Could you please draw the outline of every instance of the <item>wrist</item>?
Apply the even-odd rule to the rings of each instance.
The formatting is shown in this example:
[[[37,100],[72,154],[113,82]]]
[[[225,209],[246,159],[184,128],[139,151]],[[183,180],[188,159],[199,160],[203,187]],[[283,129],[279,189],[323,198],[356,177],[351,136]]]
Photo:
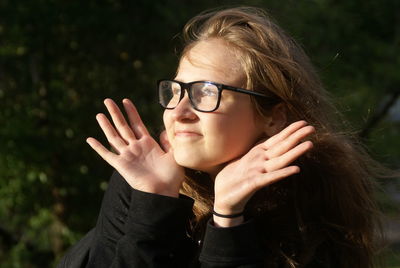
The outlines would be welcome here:
[[[156,188],[151,191],[151,192],[156,194],[161,195],[172,197],[178,198],[179,196],[179,188],[178,190],[174,189],[158,188]]]
[[[213,212],[213,217],[214,225],[217,227],[231,227],[239,225],[244,222],[243,211],[238,212],[234,212],[230,210],[218,209],[215,205]]]
[[[179,192],[173,192],[163,191],[156,194],[172,197],[177,198],[179,197]]]
[[[217,199],[214,203],[213,209],[213,213],[216,217],[217,216],[224,218],[234,218],[243,215],[244,211],[244,207],[240,206],[235,206],[225,205],[221,203],[220,202],[219,204]]]
[[[243,215],[243,212],[238,213],[234,214],[221,214],[217,212],[214,209],[213,214],[213,215],[223,218],[236,218]]]
[[[244,222],[244,218],[243,216],[239,216],[234,218],[229,218],[221,217],[214,215],[213,214],[213,218],[214,226],[219,227],[233,227],[241,224]]]
[[[141,189],[136,189],[141,191],[154,194],[161,195],[165,196],[178,198],[179,196],[179,189],[168,189],[167,187],[163,186],[153,186],[155,185],[151,186],[144,187]]]

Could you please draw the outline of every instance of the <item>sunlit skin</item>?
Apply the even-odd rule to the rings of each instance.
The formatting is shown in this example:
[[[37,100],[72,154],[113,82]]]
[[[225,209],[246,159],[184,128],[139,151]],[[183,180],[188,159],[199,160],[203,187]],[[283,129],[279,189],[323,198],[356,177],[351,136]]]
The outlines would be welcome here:
[[[197,111],[191,107],[187,94],[174,110],[165,110],[163,118],[168,138],[174,152],[174,157],[179,165],[206,172],[214,177],[223,167],[225,163],[247,152],[260,138],[265,136],[264,125],[257,122],[249,95],[223,90],[219,108],[215,112],[206,113]],[[183,82],[206,80],[237,87],[241,87],[244,80],[243,71],[235,66],[240,66],[237,57],[220,41],[214,40],[207,42],[202,42],[192,48],[186,56],[181,59],[176,77],[173,79]]]
[[[312,148],[312,142],[304,140],[315,130],[304,121],[295,122],[284,128],[286,121],[285,112],[279,105],[272,110],[270,118],[263,121],[256,117],[248,95],[232,92],[224,91],[219,109],[211,113],[198,112],[191,107],[186,95],[174,110],[165,110],[163,118],[166,130],[161,137],[161,146],[150,136],[132,102],[127,99],[123,99],[123,105],[128,116],[128,122],[112,99],[106,99],[105,104],[111,116],[113,125],[104,114],[98,114],[96,118],[108,141],[116,152],[111,152],[94,138],[88,138],[87,142],[100,156],[117,170],[133,188],[141,191],[174,197],[178,197],[180,188],[184,179],[184,167],[208,172],[215,181],[215,193],[214,210],[221,214],[233,214],[243,211],[247,202],[255,192],[261,188],[299,172],[299,167],[290,165],[293,161]],[[181,60],[175,80],[186,82],[201,80],[207,80],[238,87],[242,87],[244,76],[238,60],[232,52],[231,48],[221,41],[215,39],[198,43]],[[243,216],[230,219],[213,216],[214,224],[220,227],[234,226],[243,223]]]

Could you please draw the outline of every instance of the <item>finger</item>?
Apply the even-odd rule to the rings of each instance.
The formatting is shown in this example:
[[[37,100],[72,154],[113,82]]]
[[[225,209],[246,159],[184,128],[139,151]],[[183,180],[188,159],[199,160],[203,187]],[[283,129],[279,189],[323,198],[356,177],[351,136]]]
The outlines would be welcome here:
[[[126,121],[121,111],[114,101],[111,99],[106,99],[104,102],[108,110],[115,125],[117,132],[121,134],[120,135],[126,142],[128,145],[130,140],[135,140],[136,138],[133,131],[132,130]]]
[[[266,186],[276,182],[292,175],[300,172],[300,168],[297,166],[290,166],[281,169],[266,173],[260,176],[256,176],[253,183],[254,191],[256,191]]]
[[[107,161],[111,166],[113,161],[112,161],[115,156],[115,154],[114,154],[105,148],[100,142],[95,139],[91,137],[90,137],[86,139],[86,141],[97,154],[98,154],[106,161]]]
[[[284,139],[270,147],[266,152],[266,157],[269,159],[280,156],[296,146],[297,145],[305,138],[315,132],[315,128],[312,126],[304,126],[293,133]]]
[[[312,149],[313,145],[314,144],[310,141],[305,141],[282,155],[278,157],[272,159],[268,161],[266,161],[266,168],[267,172],[278,170],[283,168],[289,165],[303,154]]]
[[[117,132],[108,119],[104,114],[98,114],[96,117],[97,120],[109,143],[115,148],[126,146],[126,142],[122,139],[119,133]]]
[[[143,123],[138,112],[136,108],[133,104],[129,99],[124,99],[123,102],[124,107],[127,113],[129,119],[130,125],[133,131],[135,136],[139,139],[145,135],[149,135],[149,133],[147,129]]]
[[[307,125],[307,122],[303,120],[299,121],[297,121],[291,124],[287,127],[277,134],[273,136],[266,141],[265,140],[264,145],[265,149],[267,149],[281,141],[285,139],[294,132],[303,127]]]
[[[167,134],[165,130],[161,132],[160,137],[160,142],[162,147],[165,152],[168,152],[172,150],[172,147],[170,143],[169,142]]]

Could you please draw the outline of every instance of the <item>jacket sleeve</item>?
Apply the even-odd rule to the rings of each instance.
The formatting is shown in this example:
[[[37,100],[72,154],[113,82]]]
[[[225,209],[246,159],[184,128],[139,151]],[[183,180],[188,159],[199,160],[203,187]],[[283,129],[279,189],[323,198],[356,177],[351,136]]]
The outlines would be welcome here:
[[[92,229],[76,244],[71,248],[69,250],[63,257],[60,261],[57,266],[57,268],[81,268],[85,267],[88,259],[91,242],[94,236],[94,229]]]
[[[59,263],[58,267],[76,268],[81,267],[120,267],[188,267],[188,263],[193,257],[194,245],[186,234],[186,228],[192,213],[193,200],[182,195],[178,198],[174,198],[160,195],[142,192],[131,188],[121,176],[115,172],[111,178],[108,188],[104,196],[96,227],[91,231],[70,250]]]
[[[210,219],[207,225],[204,241],[199,260],[200,260],[202,268],[221,267],[253,268],[258,267],[264,267],[263,262],[263,258],[262,243],[257,234],[255,222],[252,220],[247,221],[240,225],[232,227],[220,228],[213,225],[212,219]]]
[[[186,231],[188,227],[189,220],[192,215],[193,200],[184,196],[180,196],[180,198],[175,198],[133,190],[131,204],[125,226],[126,228],[126,233],[118,242],[116,246],[116,253],[111,266],[115,268],[130,267],[187,267],[195,250],[192,240],[188,237]]]
[[[116,172],[114,172],[109,181],[107,189],[103,197],[101,207],[96,226],[91,230],[66,253],[58,264],[57,268],[77,268],[86,267],[90,256],[90,258],[94,258],[93,253],[101,251],[105,258],[113,258],[116,243],[124,233],[124,223],[128,213],[131,194],[131,188],[127,182]]]
[[[258,231],[261,226],[256,224],[256,220],[251,219],[238,226],[225,228],[219,228],[214,226],[212,220],[208,222],[203,245],[200,255],[201,268],[212,268],[216,267],[243,268],[270,267],[264,262],[267,256],[275,260],[272,267],[287,267],[287,264],[279,261],[279,259],[273,257],[265,245],[265,241],[262,241]],[[327,241],[319,245],[319,246],[311,257],[311,260],[303,267],[312,268],[327,268],[340,267],[340,263],[338,263],[333,251],[330,243]]]

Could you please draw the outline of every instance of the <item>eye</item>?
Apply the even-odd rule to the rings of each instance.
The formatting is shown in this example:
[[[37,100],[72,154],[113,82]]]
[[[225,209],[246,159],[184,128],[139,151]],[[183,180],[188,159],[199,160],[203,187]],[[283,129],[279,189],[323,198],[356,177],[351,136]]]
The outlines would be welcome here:
[[[203,95],[210,96],[215,96],[215,92],[208,88],[207,88],[202,91]]]
[[[217,90],[215,86],[211,85],[207,85],[203,87],[201,91],[202,95],[202,96],[207,97],[212,97],[217,96],[218,91]]]
[[[174,96],[175,95],[180,95],[180,86],[179,84],[175,84],[175,83],[171,85],[171,90]]]

